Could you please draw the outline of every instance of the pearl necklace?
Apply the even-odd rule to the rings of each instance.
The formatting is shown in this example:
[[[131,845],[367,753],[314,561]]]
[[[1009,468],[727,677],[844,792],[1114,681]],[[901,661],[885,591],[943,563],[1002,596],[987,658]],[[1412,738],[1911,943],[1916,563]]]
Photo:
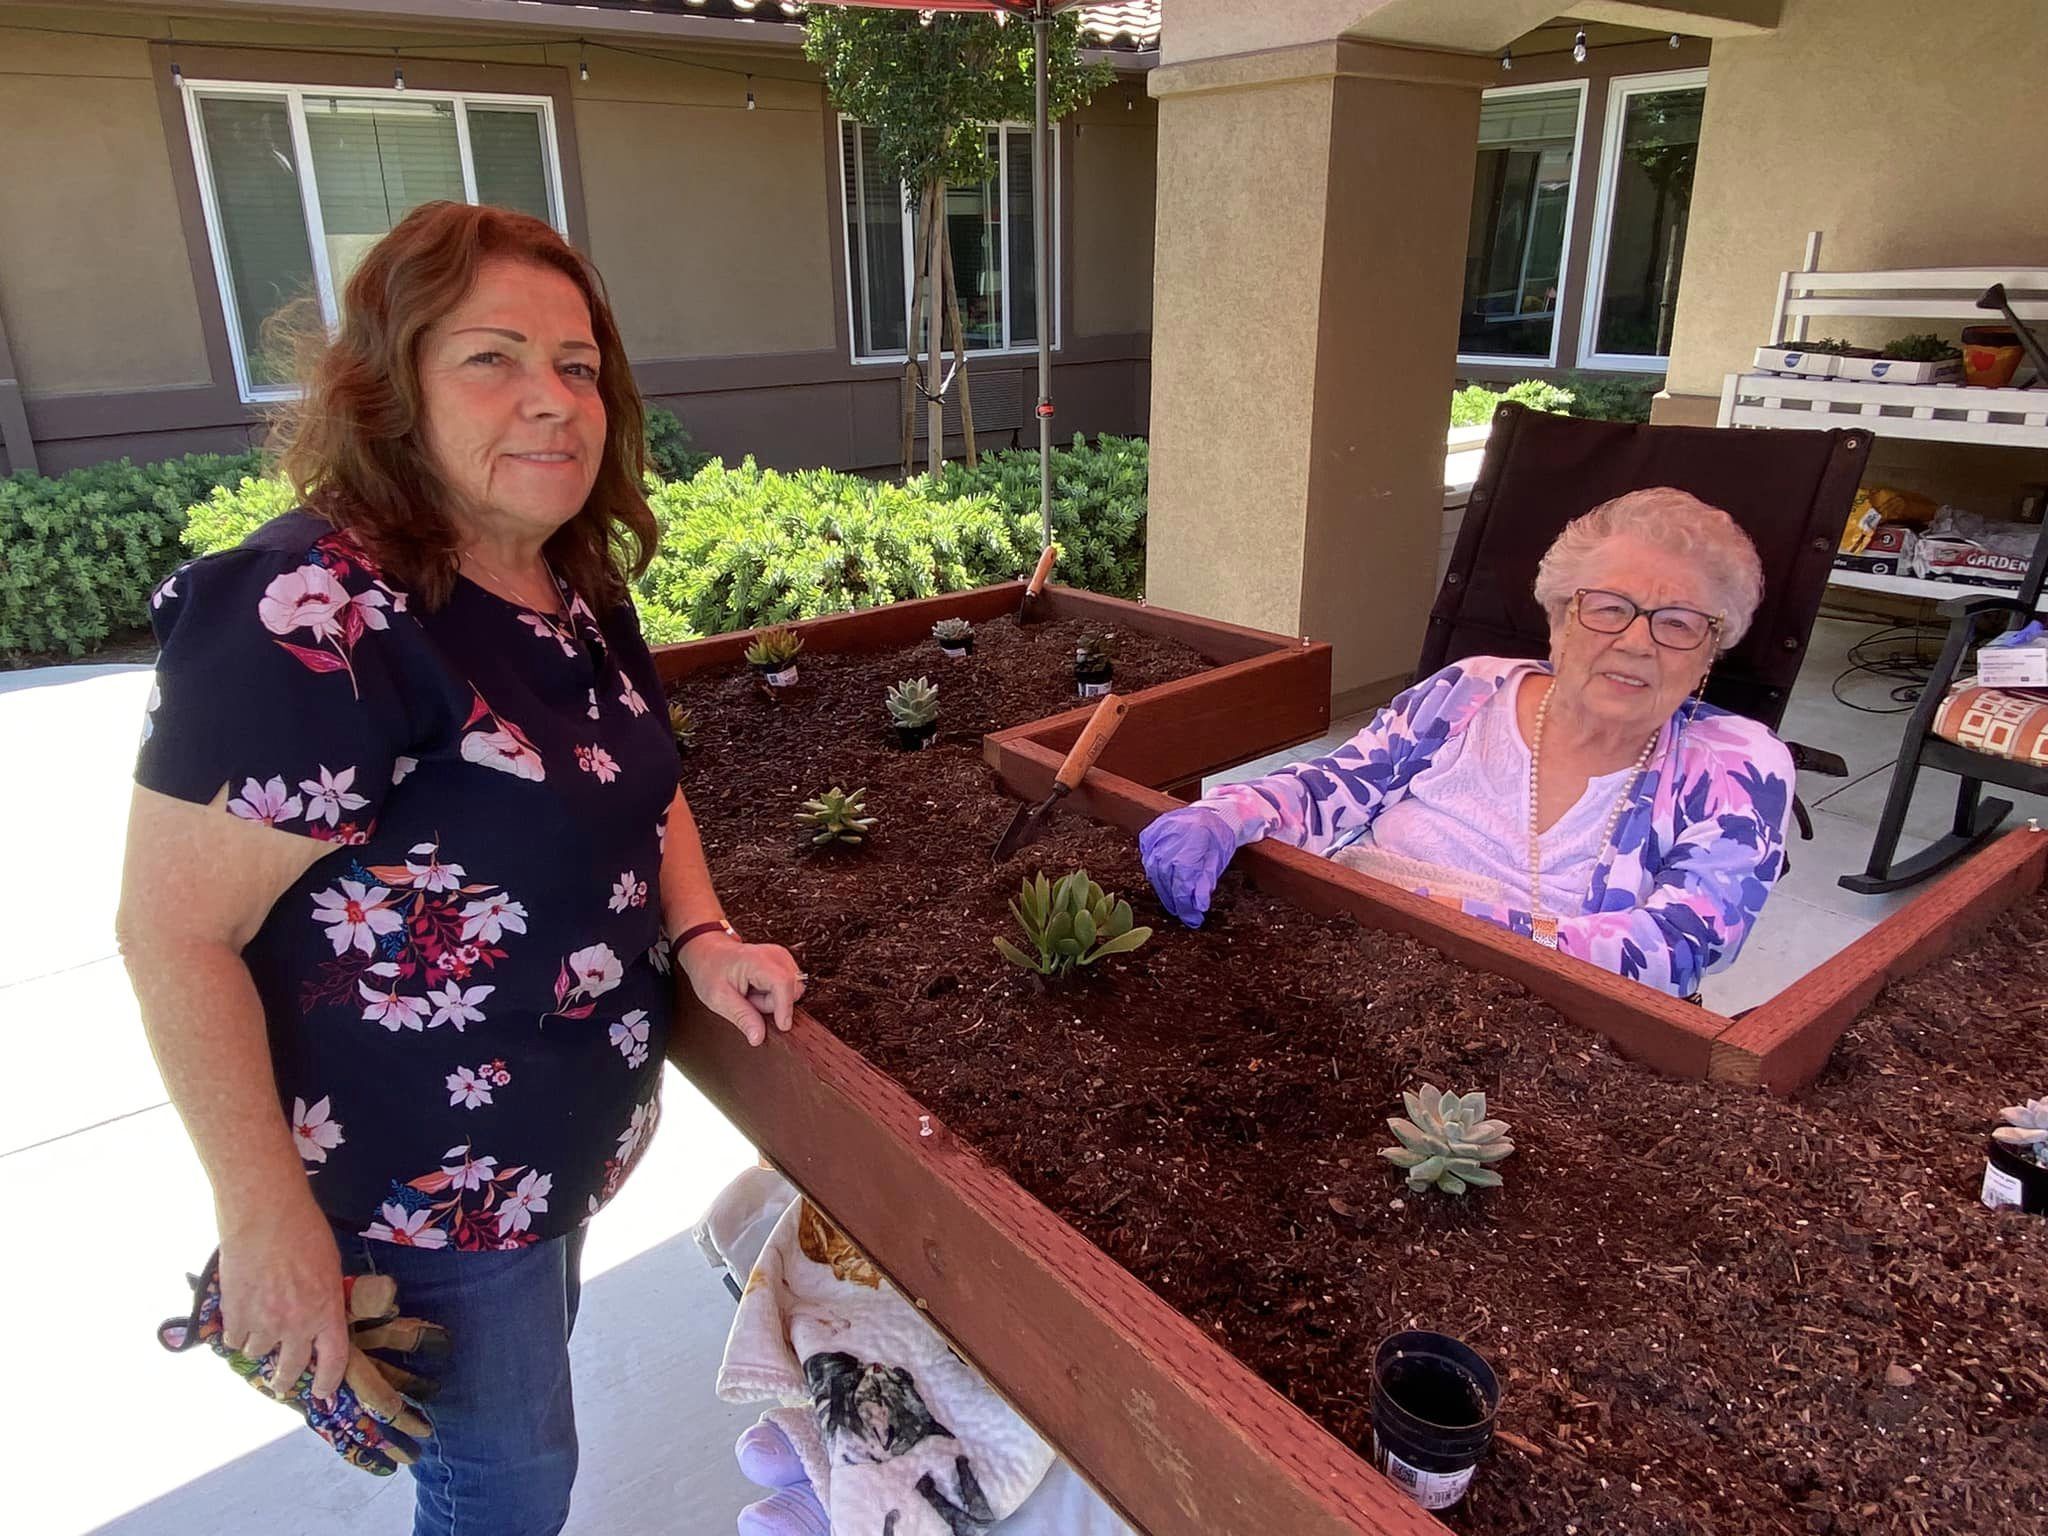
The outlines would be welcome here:
[[[1557,931],[1560,919],[1544,912],[1540,887],[1541,862],[1539,828],[1540,763],[1545,720],[1557,686],[1555,678],[1537,705],[1530,747],[1531,761],[1528,804],[1528,832],[1531,897],[1531,936],[1538,944],[1554,950],[1558,945]],[[1647,740],[1609,813],[1588,879],[1586,898],[1590,898],[1592,885],[1616,830],[1620,818],[1652,756],[1662,730],[1661,724]]]

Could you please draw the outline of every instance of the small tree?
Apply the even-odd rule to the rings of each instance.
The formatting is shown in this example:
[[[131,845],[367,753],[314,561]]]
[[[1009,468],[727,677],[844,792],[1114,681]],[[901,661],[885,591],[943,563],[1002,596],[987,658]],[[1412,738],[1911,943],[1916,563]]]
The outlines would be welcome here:
[[[916,230],[916,276],[906,323],[904,474],[910,474],[915,403],[921,391],[928,404],[928,468],[937,474],[944,456],[942,357],[949,344],[956,362],[969,463],[976,459],[965,359],[964,337],[944,211],[947,183],[978,184],[994,173],[986,143],[989,125],[1034,116],[1033,31],[1025,24],[1005,24],[995,16],[847,8],[827,4],[809,9],[806,55],[823,70],[828,95],[836,107],[876,133],[876,159],[883,174],[902,181]],[[1048,112],[1054,121],[1085,102],[1114,76],[1109,66],[1083,63],[1079,17],[1071,12],[1053,19],[1048,40]]]

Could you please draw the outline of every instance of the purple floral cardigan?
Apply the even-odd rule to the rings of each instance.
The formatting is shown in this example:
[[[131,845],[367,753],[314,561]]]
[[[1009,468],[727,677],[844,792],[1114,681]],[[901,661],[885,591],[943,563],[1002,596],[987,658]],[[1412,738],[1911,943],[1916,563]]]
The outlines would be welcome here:
[[[1586,908],[1558,925],[1558,949],[1679,996],[1695,993],[1704,975],[1733,963],[1785,864],[1785,834],[1795,778],[1789,750],[1762,724],[1712,707],[1686,705],[1668,721],[1590,882]],[[1238,846],[1269,837],[1327,856],[1359,837],[1495,694],[1548,664],[1475,656],[1440,671],[1405,690],[1335,753],[1215,790],[1202,799],[1232,824]],[[1532,915],[1511,906],[1466,900],[1462,909],[1528,936]]]

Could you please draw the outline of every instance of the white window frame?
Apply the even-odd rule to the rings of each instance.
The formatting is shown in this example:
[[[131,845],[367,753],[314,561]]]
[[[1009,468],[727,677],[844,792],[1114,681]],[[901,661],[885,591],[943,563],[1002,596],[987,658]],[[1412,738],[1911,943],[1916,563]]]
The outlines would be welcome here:
[[[1583,78],[1573,80],[1541,82],[1489,89],[1482,93],[1482,99],[1573,90],[1578,95],[1570,177],[1564,216],[1563,247],[1560,258],[1557,305],[1553,318],[1551,341],[1547,356],[1540,360],[1531,356],[1457,353],[1456,361],[1463,364],[1552,369],[1558,367],[1564,329],[1563,319],[1571,293],[1573,236],[1577,193],[1581,177],[1588,98],[1589,82]]]
[[[292,400],[302,392],[291,386],[252,386],[237,305],[228,267],[223,227],[215,194],[213,170],[199,105],[201,97],[270,98],[286,102],[317,295],[327,325],[334,328],[339,318],[304,110],[305,97],[389,98],[393,100],[446,102],[453,105],[465,199],[476,202],[475,170],[470,148],[467,109],[471,105],[537,109],[541,118],[549,184],[550,223],[567,238],[560,150],[552,98],[527,94],[347,86],[208,79],[184,81],[182,92],[188,130],[217,287],[225,317],[240,400],[252,404]]]
[[[1620,161],[1621,137],[1627,103],[1633,95],[1707,86],[1709,70],[1699,68],[1612,77],[1608,84],[1600,169],[1579,339],[1579,366],[1585,369],[1655,373],[1668,372],[1670,355],[1604,354],[1596,350]]]
[[[836,118],[841,237],[845,255],[846,287],[844,296],[848,325],[850,363],[856,366],[900,366],[909,359],[907,352],[865,353],[861,352],[854,284],[858,281],[865,290],[866,254],[853,240],[854,210],[849,203],[845,159],[846,128],[863,126],[843,112]],[[1004,346],[993,348],[968,348],[968,358],[1036,355],[1037,342],[1012,343],[1008,210],[1008,132],[1014,130],[1031,131],[1031,123],[1006,121],[983,126],[999,135],[997,198],[1003,212]],[[1054,175],[1048,196],[1050,272],[1049,312],[1052,351],[1061,350],[1060,299],[1062,289],[1060,131],[1057,123],[1049,127],[1047,148]],[[914,220],[907,205],[909,187],[901,186],[907,206],[903,220],[904,314],[908,317],[916,282]],[[858,132],[854,136],[856,185],[862,184]],[[948,349],[940,354],[943,360],[953,357]],[[907,336],[915,327],[906,325]]]

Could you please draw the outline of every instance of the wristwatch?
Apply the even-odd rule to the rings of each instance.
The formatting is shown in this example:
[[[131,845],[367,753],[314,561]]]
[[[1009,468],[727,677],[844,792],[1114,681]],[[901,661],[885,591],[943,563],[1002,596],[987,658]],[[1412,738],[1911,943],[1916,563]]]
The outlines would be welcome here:
[[[737,940],[739,936],[728,920],[722,918],[698,923],[677,934],[671,942],[672,952],[678,953],[694,939],[710,932],[721,931]]]

